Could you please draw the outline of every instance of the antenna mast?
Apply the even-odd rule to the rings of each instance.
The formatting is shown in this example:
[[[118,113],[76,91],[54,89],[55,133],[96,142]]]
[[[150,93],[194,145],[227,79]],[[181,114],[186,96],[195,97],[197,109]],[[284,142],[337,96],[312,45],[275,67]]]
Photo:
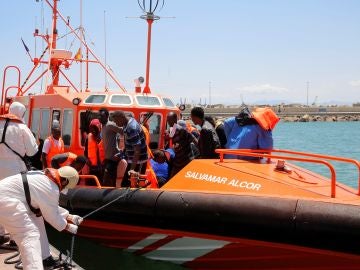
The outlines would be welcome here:
[[[146,71],[145,86],[143,92],[144,93],[151,93],[150,86],[149,87],[150,67],[150,61],[151,39],[151,34],[152,24],[154,20],[158,20],[161,18],[153,13],[158,9],[159,5],[159,2],[163,2],[160,8],[160,10],[163,8],[164,4],[164,0],[148,0],[147,4],[145,0],[142,1],[138,0],[138,4],[139,6],[145,14],[140,16],[140,18],[146,20],[148,24],[147,48],[147,52]]]
[[[57,27],[57,0],[54,0],[53,3],[53,15],[52,30],[50,44],[50,52],[55,49],[56,49],[57,43],[57,32],[58,34]],[[59,65],[57,62],[57,60],[51,58],[51,52],[49,57],[50,63],[50,68],[52,72],[52,76],[53,80],[52,85],[57,86],[59,82]]]

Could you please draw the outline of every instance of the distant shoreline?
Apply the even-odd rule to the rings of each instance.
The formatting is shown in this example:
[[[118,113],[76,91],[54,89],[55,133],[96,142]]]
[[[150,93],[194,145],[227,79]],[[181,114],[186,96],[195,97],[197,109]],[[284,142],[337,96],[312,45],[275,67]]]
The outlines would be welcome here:
[[[335,122],[356,121],[360,121],[360,106],[346,106],[318,107],[304,107],[300,106],[288,107],[281,107],[277,106],[272,108],[274,111],[280,118],[284,122],[317,122],[315,121],[324,122]],[[225,108],[204,108],[206,114],[218,119],[222,119],[233,116],[237,115],[240,110],[240,105],[239,107]],[[191,108],[187,107],[182,113],[183,113],[184,118],[188,118],[190,115]],[[254,108],[249,106],[250,110]]]

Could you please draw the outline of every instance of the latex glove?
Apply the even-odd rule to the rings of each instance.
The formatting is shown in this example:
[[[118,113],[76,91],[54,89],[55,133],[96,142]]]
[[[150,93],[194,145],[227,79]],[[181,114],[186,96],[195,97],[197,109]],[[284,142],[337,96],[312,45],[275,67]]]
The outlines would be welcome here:
[[[76,235],[75,234],[77,233],[78,227],[77,225],[72,224],[68,223],[65,229],[72,234]]]
[[[74,224],[79,226],[82,223],[83,219],[83,218],[77,215],[73,215],[69,214],[67,218],[67,220],[72,222]]]

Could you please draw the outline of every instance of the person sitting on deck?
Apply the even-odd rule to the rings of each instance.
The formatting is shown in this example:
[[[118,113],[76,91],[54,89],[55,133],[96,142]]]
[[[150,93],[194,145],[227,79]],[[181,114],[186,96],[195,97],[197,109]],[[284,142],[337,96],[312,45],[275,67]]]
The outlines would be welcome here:
[[[59,169],[60,167],[69,166],[73,167],[75,169],[79,172],[82,170],[85,165],[87,161],[86,157],[81,155],[79,156],[71,152],[65,152],[67,153],[58,154],[53,157],[51,161],[51,167],[55,169]]]
[[[150,161],[151,166],[154,171],[155,172],[159,188],[165,184],[169,179],[170,177],[171,167],[172,161],[175,156],[175,152],[170,148],[169,148],[165,150],[155,150],[151,153],[153,153],[153,157]]]
[[[239,113],[236,117],[230,117],[224,121],[224,130],[227,138],[226,149],[273,149],[273,142],[272,133],[270,129],[266,129],[262,128],[247,107],[244,107]],[[259,160],[255,157],[250,157],[231,155],[225,155],[225,158],[234,158],[252,160]]]

